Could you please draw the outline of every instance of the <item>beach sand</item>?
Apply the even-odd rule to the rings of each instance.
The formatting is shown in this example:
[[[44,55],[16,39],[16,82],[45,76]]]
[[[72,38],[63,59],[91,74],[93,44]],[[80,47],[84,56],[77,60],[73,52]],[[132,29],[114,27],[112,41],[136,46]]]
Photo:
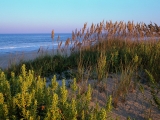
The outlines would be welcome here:
[[[38,57],[38,56],[53,55],[59,54],[61,55],[65,55],[69,56],[71,52],[70,53],[70,49],[65,49],[64,52],[59,51],[61,50],[55,49],[53,50],[47,50],[43,51],[45,50],[41,51],[41,50],[26,52],[19,52],[7,54],[0,54],[0,68],[2,69],[6,69],[10,67],[11,65],[15,65],[19,63],[21,61],[27,61],[32,60]]]
[[[18,52],[14,53],[10,54],[12,53],[8,54],[4,54],[0,55],[0,68],[5,69],[9,68],[12,64],[13,65],[17,64],[21,61],[25,61],[32,60],[38,57],[39,56],[45,55],[48,54],[52,54],[52,51],[39,52],[37,51],[31,51],[29,52]]]
[[[33,51],[31,52],[19,52],[10,54],[6,54],[0,55],[0,68],[5,69],[9,67],[14,64],[17,64],[21,61],[31,60],[39,56],[40,54],[36,52],[38,51]]]

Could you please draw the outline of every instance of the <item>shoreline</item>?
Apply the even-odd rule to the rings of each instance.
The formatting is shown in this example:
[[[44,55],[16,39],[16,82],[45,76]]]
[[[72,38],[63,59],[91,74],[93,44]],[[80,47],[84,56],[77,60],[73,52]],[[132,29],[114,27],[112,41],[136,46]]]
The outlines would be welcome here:
[[[22,52],[23,51],[19,52],[12,53],[6,54],[0,54],[0,68],[2,69],[6,69],[10,67],[12,65],[17,64],[21,61],[27,61],[32,60],[42,55],[51,54],[53,51],[54,50],[46,51],[43,53],[40,51],[39,53],[38,50],[33,50],[35,51],[24,52],[26,51]]]
[[[11,65],[15,65],[19,63],[21,61],[26,61],[33,60],[40,56],[50,55],[54,55],[58,54],[63,55],[67,55],[67,56],[71,54],[70,49],[66,49],[64,53],[60,51],[57,49],[52,49],[50,50],[37,50],[31,51],[27,52],[29,51],[24,51],[12,53],[0,54],[0,69],[8,69]]]

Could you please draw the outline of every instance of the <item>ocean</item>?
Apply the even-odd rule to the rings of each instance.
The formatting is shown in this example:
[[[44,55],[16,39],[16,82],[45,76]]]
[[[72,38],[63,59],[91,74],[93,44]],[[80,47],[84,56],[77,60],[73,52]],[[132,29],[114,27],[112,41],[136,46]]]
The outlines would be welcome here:
[[[57,42],[58,34],[60,37],[60,41],[64,42],[63,43],[68,39],[66,38],[71,38],[71,34],[69,33],[55,33],[54,37],[54,41],[53,39],[52,41],[51,34],[0,34],[0,55],[9,54],[13,54],[19,52],[26,52],[37,51],[41,48],[42,49],[57,49],[58,44]]]

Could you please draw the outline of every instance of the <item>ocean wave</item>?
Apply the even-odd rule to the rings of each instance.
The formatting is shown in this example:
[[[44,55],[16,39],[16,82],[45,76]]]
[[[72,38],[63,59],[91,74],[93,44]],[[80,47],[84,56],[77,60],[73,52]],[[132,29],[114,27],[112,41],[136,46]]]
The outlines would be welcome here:
[[[0,34],[0,54],[4,54],[13,53],[17,51],[20,52],[18,51],[23,51],[23,52],[27,51],[38,50],[39,48],[48,49],[54,49],[52,48],[56,49],[58,46],[57,40],[58,36],[59,35],[60,37],[60,41],[65,42],[67,38],[71,38],[71,34],[65,34],[61,33],[63,34],[58,34],[56,33],[54,37],[54,41],[53,39],[52,41],[51,34]]]
[[[12,46],[8,46],[0,47],[0,54],[12,54],[18,52],[25,52],[38,51],[39,49],[48,50],[57,49],[58,48],[58,44],[53,44],[47,43],[49,44],[44,44],[30,45],[26,45]]]

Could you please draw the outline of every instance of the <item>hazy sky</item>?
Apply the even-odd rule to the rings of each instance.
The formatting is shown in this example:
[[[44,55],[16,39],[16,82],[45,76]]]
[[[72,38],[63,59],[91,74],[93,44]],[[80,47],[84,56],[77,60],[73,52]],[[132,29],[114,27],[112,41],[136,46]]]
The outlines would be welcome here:
[[[79,29],[82,28],[84,23],[87,22],[89,26],[92,23],[98,23],[102,21],[102,20],[107,21],[112,20],[113,22],[118,21],[128,21],[128,20],[136,22],[144,22],[148,24],[151,21],[156,23],[160,26],[160,0],[0,0],[0,34],[3,33],[50,33],[54,29],[56,33],[70,33],[77,28]]]

